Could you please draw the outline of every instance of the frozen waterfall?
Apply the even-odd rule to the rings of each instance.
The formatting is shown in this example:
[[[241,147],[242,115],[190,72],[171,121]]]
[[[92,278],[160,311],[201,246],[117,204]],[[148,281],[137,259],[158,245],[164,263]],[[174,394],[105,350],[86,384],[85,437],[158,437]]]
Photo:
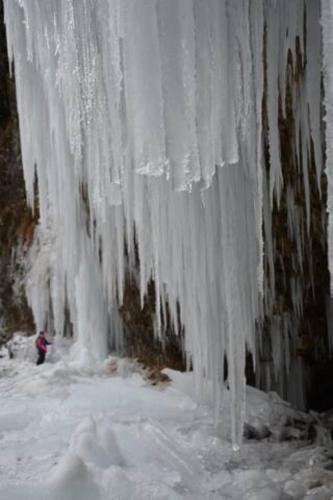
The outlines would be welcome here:
[[[283,185],[278,124],[279,112],[285,113],[286,90],[290,75],[286,69],[288,60],[306,53],[307,63],[303,81],[293,87],[295,112],[295,136],[300,137],[293,153],[303,171],[308,217],[310,208],[308,170],[312,142],[319,184],[322,167],[320,134],[321,58],[320,2],[311,0],[4,0],[9,53],[15,69],[25,183],[29,202],[33,206],[37,176],[40,216],[40,224],[32,251],[32,265],[27,286],[37,328],[43,328],[50,300],[52,304],[57,335],[63,333],[66,308],[69,312],[78,344],[99,356],[106,355],[108,342],[119,342],[121,331],[115,310],[122,300],[126,270],[124,247],[133,263],[137,246],[140,264],[139,275],[142,302],[150,279],[154,281],[156,293],[156,336],[163,336],[163,317],[166,302],[176,329],[179,311],[185,330],[185,350],[196,377],[198,394],[209,394],[218,411],[223,390],[224,359],[228,366],[228,383],[232,399],[232,442],[241,442],[245,399],[245,349],[257,355],[256,321],[273,311],[274,299],[273,245],[271,226],[272,203],[279,203]],[[304,236],[300,229],[298,210],[291,191],[288,200],[288,222],[296,237],[299,261],[304,253]],[[333,16],[330,0],[323,0],[326,58],[329,65],[333,34]],[[329,142],[332,124],[331,69],[327,72],[327,110]],[[266,99],[268,137],[264,137],[263,99]],[[275,348],[275,367],[278,372],[283,347]],[[268,142],[269,170],[264,165],[264,138]],[[297,282],[294,287],[295,310],[299,307]],[[265,265],[269,271],[269,285],[264,279]],[[266,239],[264,257],[263,225]]]

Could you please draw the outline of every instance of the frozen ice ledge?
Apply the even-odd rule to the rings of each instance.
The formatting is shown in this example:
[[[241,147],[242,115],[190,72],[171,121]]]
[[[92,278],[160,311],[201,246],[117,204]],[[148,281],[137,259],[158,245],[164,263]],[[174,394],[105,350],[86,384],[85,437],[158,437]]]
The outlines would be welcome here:
[[[318,190],[323,167],[321,140],[321,79],[324,66],[326,122],[326,145],[329,213],[333,206],[331,169],[333,134],[333,5],[327,0],[243,0],[4,0],[9,57],[14,60],[24,173],[28,202],[34,207],[35,183],[37,177],[40,222],[31,251],[27,289],[37,328],[43,329],[51,302],[57,336],[64,333],[65,313],[70,315],[78,345],[101,358],[110,346],[121,346],[122,326],[117,310],[122,301],[126,272],[137,272],[142,302],[151,278],[154,282],[156,299],[156,335],[163,340],[165,317],[168,313],[177,333],[180,323],[185,330],[184,352],[195,373],[198,395],[212,398],[218,419],[227,361],[228,385],[231,395],[232,439],[236,446],[242,439],[245,402],[245,355],[248,350],[255,360],[260,346],[260,324],[274,302],[274,247],[272,233],[272,207],[279,204],[284,182],[281,161],[279,115],[285,116],[291,92],[295,142],[291,153],[303,174],[307,222],[309,227],[311,205],[308,168],[314,160]],[[289,371],[288,346],[293,333],[292,322],[286,317],[272,331],[274,369]],[[303,259],[305,234],[299,229],[302,217],[291,190],[287,197],[288,227],[298,244],[295,259]],[[298,283],[293,288],[294,309],[302,311]],[[269,269],[269,279],[264,278],[264,259]],[[333,246],[329,240],[331,270]]]

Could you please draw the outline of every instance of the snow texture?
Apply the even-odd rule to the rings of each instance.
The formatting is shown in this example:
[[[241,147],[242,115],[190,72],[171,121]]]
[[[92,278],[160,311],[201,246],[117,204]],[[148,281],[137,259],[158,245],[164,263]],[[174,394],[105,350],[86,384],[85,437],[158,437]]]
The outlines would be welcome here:
[[[301,500],[305,499],[330,500],[333,491],[332,452],[327,449],[327,438],[321,446],[299,441],[297,434],[282,442],[278,436],[290,420],[306,422],[309,417],[294,410],[275,394],[265,394],[248,386],[246,422],[257,429],[269,428],[273,435],[259,440],[246,440],[241,450],[236,453],[223,435],[228,435],[230,422],[225,422],[225,411],[219,429],[215,429],[210,404],[197,404],[195,397],[193,373],[181,373],[171,370],[165,370],[172,381],[168,386],[152,386],[143,378],[144,372],[132,362],[113,358],[89,368],[78,368],[76,355],[62,345],[52,346],[45,364],[37,367],[32,363],[37,355],[32,353],[33,339],[23,339],[17,336],[16,341],[20,347],[14,360],[0,357],[0,389],[1,397],[0,430],[1,451],[0,458],[0,500],[181,500]],[[60,355],[61,360],[51,362]]]
[[[273,246],[269,226],[274,195],[279,202],[282,184],[278,123],[279,95],[285,96],[287,52],[295,53],[296,36],[304,53],[304,10],[316,10],[316,0],[255,0],[125,0],[4,0],[10,61],[14,61],[25,181],[29,203],[33,206],[36,175],[38,180],[40,226],[32,253],[28,292],[38,329],[43,329],[51,298],[56,334],[63,335],[67,308],[78,344],[100,358],[106,355],[108,344],[120,345],[122,332],[116,310],[122,300],[126,270],[124,246],[133,264],[137,247],[140,265],[140,289],[142,302],[151,277],[156,287],[156,336],[163,336],[161,324],[166,301],[176,330],[179,310],[186,334],[185,349],[188,361],[192,363],[198,396],[209,393],[220,413],[225,356],[227,360],[232,416],[231,436],[235,447],[241,441],[245,411],[245,346],[255,355],[255,321],[261,314],[260,294],[263,290],[263,250],[262,227],[265,220],[269,263],[273,261]],[[305,81],[297,124],[302,141],[295,153],[303,167],[306,193],[308,189],[307,164],[312,136],[320,176],[319,104],[320,78],[316,49],[320,44],[320,27],[315,12],[305,30],[314,42],[307,56],[315,60]],[[270,168],[267,179],[262,163],[263,153],[262,103],[264,90],[264,26],[266,22],[267,92]],[[290,223],[296,226],[298,214],[291,200]],[[270,195],[264,205],[263,188],[265,181]],[[271,264],[271,284],[275,281]],[[332,29],[327,17],[326,29]]]

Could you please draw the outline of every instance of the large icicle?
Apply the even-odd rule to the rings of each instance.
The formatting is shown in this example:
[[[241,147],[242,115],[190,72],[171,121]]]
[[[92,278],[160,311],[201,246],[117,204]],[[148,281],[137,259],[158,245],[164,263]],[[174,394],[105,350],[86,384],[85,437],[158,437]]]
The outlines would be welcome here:
[[[328,192],[327,208],[329,220],[328,225],[328,244],[329,266],[331,278],[331,296],[333,296],[333,207],[333,175],[332,171],[333,167],[333,66],[332,62],[333,46],[333,3],[329,0],[321,0],[322,10],[323,41],[324,63],[325,108],[326,136],[326,174],[328,182],[327,194]]]

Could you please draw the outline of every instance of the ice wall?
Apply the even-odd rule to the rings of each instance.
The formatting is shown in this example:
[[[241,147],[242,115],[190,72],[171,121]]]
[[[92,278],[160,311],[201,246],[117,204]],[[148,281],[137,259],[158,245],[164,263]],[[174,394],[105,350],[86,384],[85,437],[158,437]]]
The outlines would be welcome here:
[[[28,199],[33,206],[35,175],[38,180],[40,229],[31,266],[29,293],[38,328],[44,325],[47,305],[45,299],[48,288],[52,299],[56,333],[63,334],[65,305],[69,310],[78,344],[100,357],[106,353],[109,334],[118,337],[117,329],[110,328],[115,302],[121,303],[125,272],[124,245],[133,264],[137,245],[140,264],[140,285],[142,301],[150,278],[154,280],[156,291],[156,335],[163,336],[162,319],[167,301],[174,325],[178,326],[178,303],[185,332],[185,349],[196,376],[198,393],[211,395],[218,411],[222,394],[225,357],[228,363],[228,384],[232,397],[232,442],[241,441],[245,398],[245,347],[255,354],[255,319],[265,314],[260,295],[264,291],[262,225],[265,220],[268,258],[271,263],[274,250],[269,228],[273,199],[279,200],[283,184],[278,125],[279,95],[284,103],[287,58],[290,53],[296,58],[296,36],[303,53],[305,9],[315,9],[316,0],[167,0],[4,0],[9,52],[15,66],[24,171]],[[307,173],[309,142],[313,138],[317,164],[321,165],[318,126],[320,109],[320,73],[317,59],[314,72],[311,68],[299,100],[302,104],[296,125],[303,138],[295,152]],[[263,167],[263,99],[266,91],[270,168]],[[316,42],[321,39],[318,18],[313,14],[307,25]],[[270,287],[274,291],[274,268],[270,267]],[[295,212],[291,210],[291,224],[297,224]]]

